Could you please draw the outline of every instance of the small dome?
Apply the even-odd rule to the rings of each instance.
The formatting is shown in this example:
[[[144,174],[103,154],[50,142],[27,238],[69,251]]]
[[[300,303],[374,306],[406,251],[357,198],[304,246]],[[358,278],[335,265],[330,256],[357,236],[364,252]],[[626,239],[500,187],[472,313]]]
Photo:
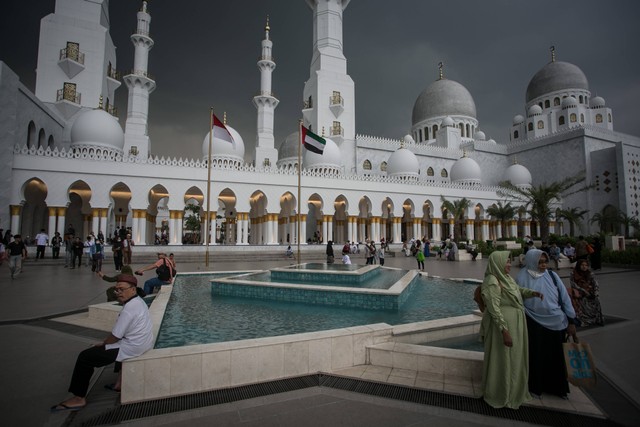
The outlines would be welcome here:
[[[411,135],[407,134],[408,135],[405,135],[403,139],[404,143],[408,145],[409,144],[415,144],[415,140],[414,139]]]
[[[590,107],[593,108],[604,108],[605,106],[605,99],[599,96],[595,96],[597,97],[592,98],[590,102]]]
[[[486,136],[484,132],[480,130],[476,130],[474,134],[474,139],[480,141],[484,141],[486,140]]]
[[[298,146],[300,143],[300,139],[299,132],[297,131],[288,135],[285,140],[280,146],[278,150],[278,159],[281,160],[292,158],[297,158],[298,154]]]
[[[124,145],[124,133],[118,121],[111,115],[105,111],[100,109],[94,109],[82,113],[75,121],[71,129],[71,146],[88,146],[109,149],[122,153]]]
[[[481,184],[481,171],[480,167],[476,161],[466,156],[466,154],[454,163],[451,169],[450,177],[452,182],[462,184]]]
[[[508,181],[512,184],[519,187],[522,186],[531,186],[532,182],[532,178],[531,174],[528,169],[524,166],[518,163],[514,163],[505,170],[503,177],[503,181]]]
[[[518,114],[519,115],[514,116],[513,121],[513,125],[517,125],[522,124],[525,120],[525,119],[522,115]]]
[[[494,139],[490,138],[491,139],[487,140],[487,142],[493,144],[497,144],[497,143]]]
[[[444,118],[442,122],[442,127],[454,127],[454,122],[452,118],[448,116]]]
[[[387,162],[387,176],[392,177],[413,177],[417,180],[419,173],[419,164],[416,155],[411,151],[406,148],[402,147],[392,153]]]
[[[572,96],[568,96],[562,100],[561,106],[564,110],[566,108],[577,107],[577,100],[576,98]]]
[[[528,117],[529,117],[542,114],[542,109],[539,105],[535,104],[528,109]]]
[[[476,108],[474,100],[468,90],[462,85],[452,80],[445,79],[441,79],[434,82],[429,86],[419,95],[414,104],[412,116],[412,124],[415,125],[425,120],[445,116],[464,116],[476,118]]]
[[[309,169],[328,169],[338,171],[340,170],[342,156],[339,148],[335,142],[328,138],[323,137],[326,141],[325,147],[321,155],[305,149],[302,150],[303,156],[303,167]]]
[[[232,136],[234,142],[233,144],[214,136],[212,142],[212,158],[225,158],[234,157],[243,162],[244,160],[245,148],[243,140],[239,133],[235,129],[228,125],[224,125]],[[208,155],[209,139],[209,131],[205,136],[202,145],[202,151],[203,159],[207,159]]]
[[[576,89],[589,91],[589,87],[587,78],[580,68],[570,63],[559,61],[552,61],[540,69],[532,78],[527,88],[526,95],[526,103],[546,94],[562,90]]]

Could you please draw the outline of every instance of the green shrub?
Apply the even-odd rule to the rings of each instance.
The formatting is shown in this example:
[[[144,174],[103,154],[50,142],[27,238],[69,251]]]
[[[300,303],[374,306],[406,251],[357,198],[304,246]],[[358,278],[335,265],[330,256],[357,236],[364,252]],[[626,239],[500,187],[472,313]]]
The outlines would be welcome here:
[[[603,263],[622,265],[640,265],[640,247],[634,246],[629,246],[623,251],[613,251],[607,248],[603,248],[602,251],[601,258]]]

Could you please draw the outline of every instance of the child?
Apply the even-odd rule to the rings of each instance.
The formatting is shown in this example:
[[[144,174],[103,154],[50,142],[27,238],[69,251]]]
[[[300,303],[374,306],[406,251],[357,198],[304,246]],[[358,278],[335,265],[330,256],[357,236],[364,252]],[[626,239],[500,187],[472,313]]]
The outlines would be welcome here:
[[[385,260],[385,252],[384,245],[381,245],[380,249],[378,251],[378,255],[379,261],[381,266],[384,266]]]
[[[343,251],[342,254],[342,263],[345,264],[351,264],[351,262],[350,258],[348,254],[348,252]]]

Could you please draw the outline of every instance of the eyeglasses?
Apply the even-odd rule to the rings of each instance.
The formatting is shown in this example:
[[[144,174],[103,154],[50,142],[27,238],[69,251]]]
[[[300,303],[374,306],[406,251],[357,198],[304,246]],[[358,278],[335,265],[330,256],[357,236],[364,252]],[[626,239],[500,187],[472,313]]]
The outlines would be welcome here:
[[[134,286],[130,286],[125,288],[120,288],[116,287],[114,291],[116,293],[122,293],[127,290],[133,288],[134,288]]]
[[[548,260],[546,259],[540,259],[538,262],[538,264],[547,264],[548,262]]]

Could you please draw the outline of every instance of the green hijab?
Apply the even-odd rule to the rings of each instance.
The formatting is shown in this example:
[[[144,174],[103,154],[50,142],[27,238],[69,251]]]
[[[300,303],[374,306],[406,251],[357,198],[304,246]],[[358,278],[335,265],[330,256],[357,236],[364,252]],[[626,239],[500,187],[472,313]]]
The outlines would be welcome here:
[[[495,251],[490,254],[488,261],[489,261],[488,266],[485,272],[485,276],[492,275],[496,277],[500,283],[504,284],[508,282],[511,278],[505,271],[505,269],[507,262],[510,258],[510,251]]]

